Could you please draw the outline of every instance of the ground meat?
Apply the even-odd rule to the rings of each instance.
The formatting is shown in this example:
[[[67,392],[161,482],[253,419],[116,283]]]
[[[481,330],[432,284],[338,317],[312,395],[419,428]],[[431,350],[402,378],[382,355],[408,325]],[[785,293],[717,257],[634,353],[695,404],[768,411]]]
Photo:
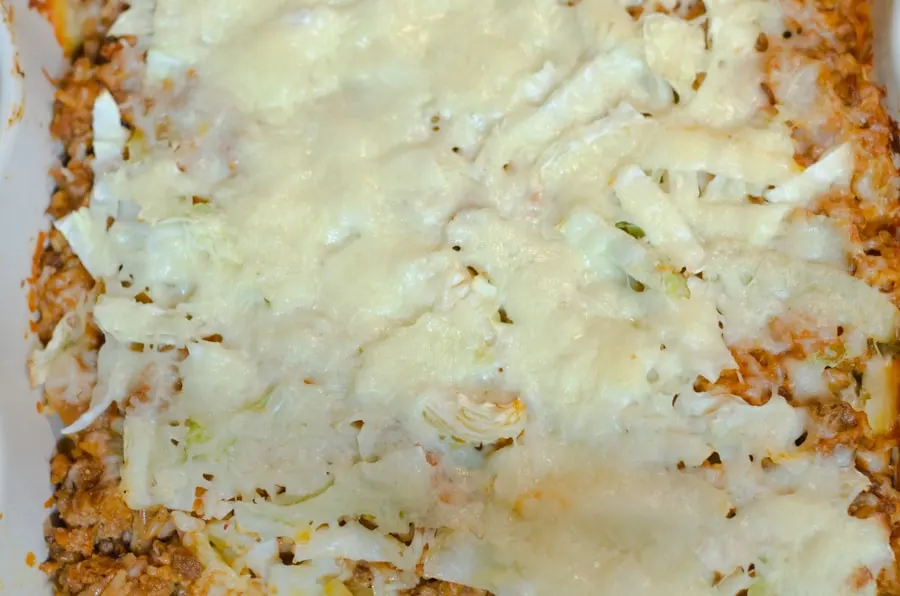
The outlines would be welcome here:
[[[60,441],[57,453],[51,461],[51,479],[57,487],[54,497],[56,508],[45,533],[50,557],[41,567],[53,579],[58,594],[98,593],[103,589],[105,594],[135,594],[170,595],[189,588],[202,570],[199,561],[179,543],[167,511],[161,507],[138,512],[130,510],[119,493],[117,465],[109,463],[121,457],[122,440],[115,430],[122,418],[114,406],[89,429]]]
[[[69,552],[75,553],[83,558],[88,558],[93,554],[94,546],[94,532],[92,528],[86,527],[68,529],[60,527],[58,528],[52,528],[49,540],[56,544],[62,549]]]
[[[162,577],[146,574],[138,577],[136,581],[120,592],[123,596],[127,594],[132,594],[136,596],[170,596],[175,590],[175,584],[170,580]]]
[[[172,566],[180,578],[186,581],[193,580],[199,578],[203,570],[199,561],[192,553],[181,547],[172,546]]]
[[[117,560],[96,556],[66,568],[59,576],[58,583],[63,594],[102,594],[106,596],[168,596],[185,592],[187,588],[174,579],[170,570],[150,564],[145,559],[128,555]]]
[[[865,421],[865,413],[854,410],[848,403],[838,401],[827,403],[821,402],[813,405],[810,409],[812,414],[819,419],[836,434],[851,432],[864,429]]]
[[[93,175],[92,171],[85,162],[76,158],[72,158],[67,163],[66,168],[53,171],[53,176],[57,185],[57,190],[53,193],[47,212],[51,217],[60,218],[88,203],[93,181]]]
[[[65,454],[58,453],[54,455],[51,461],[51,480],[52,484],[57,485],[62,483],[67,478],[69,469],[71,468],[72,462]]]
[[[49,556],[41,568],[52,578],[58,595],[80,594],[87,589],[89,594],[132,595],[168,596],[187,592],[203,571],[201,563],[180,541],[167,510],[160,507],[137,511],[128,508],[118,489],[118,472],[112,474],[105,463],[121,456],[122,442],[115,430],[122,416],[114,406],[90,428],[60,442],[57,453],[51,461],[51,477],[57,488],[54,497],[56,508],[45,533]]]
[[[62,569],[57,580],[59,588],[62,594],[78,594],[91,587],[104,585],[110,581],[120,567],[114,560],[102,557],[92,557],[88,559]]]
[[[131,529],[132,523],[132,513],[127,507],[119,494],[118,487],[112,486],[106,486],[88,490],[60,491],[57,495],[56,503],[60,516],[68,527],[97,527],[99,538],[121,538],[124,532]]]
[[[49,340],[55,327],[63,317],[74,309],[79,299],[90,291],[94,284],[93,280],[90,275],[81,264],[69,267],[64,265],[55,271],[47,271],[46,276],[37,282],[36,290],[40,296],[37,309],[39,318],[36,324],[36,331],[40,340],[45,343]]]
[[[488,592],[448,582],[433,580],[429,580],[422,583],[412,590],[408,592],[408,596],[485,596],[490,594]]]
[[[65,480],[65,484],[72,487],[76,490],[89,490],[98,484],[104,473],[104,466],[102,462],[92,458],[85,458],[75,462],[70,468]]]
[[[853,408],[850,404],[838,400],[815,402],[808,406],[807,410],[810,416],[810,427],[816,434],[812,443],[820,453],[831,453],[838,446],[869,450],[877,445],[877,441],[872,437],[866,414]]]

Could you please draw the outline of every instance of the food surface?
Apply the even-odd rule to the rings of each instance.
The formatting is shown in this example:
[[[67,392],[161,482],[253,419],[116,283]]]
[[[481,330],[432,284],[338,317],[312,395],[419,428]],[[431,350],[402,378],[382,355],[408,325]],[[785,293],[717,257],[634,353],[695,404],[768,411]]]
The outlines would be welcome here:
[[[898,189],[892,126],[871,76],[871,30],[867,4],[744,0],[638,4],[607,0],[321,0],[137,0],[99,5],[87,20],[71,71],[59,81],[53,129],[67,150],[49,210],[55,225],[36,257],[33,293],[39,347],[28,361],[33,383],[45,386],[46,410],[61,415],[67,435],[51,465],[57,512],[48,524],[48,571],[59,594],[371,594],[539,596],[557,594],[770,596],[896,594],[897,366]]]

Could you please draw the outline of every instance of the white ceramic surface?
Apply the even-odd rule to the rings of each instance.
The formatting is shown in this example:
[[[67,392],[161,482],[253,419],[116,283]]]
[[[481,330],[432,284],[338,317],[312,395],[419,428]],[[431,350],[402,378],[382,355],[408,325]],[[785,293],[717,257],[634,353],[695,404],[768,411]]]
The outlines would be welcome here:
[[[48,23],[27,8],[28,0],[0,0],[5,16],[0,35],[0,256],[0,391],[0,574],[0,595],[39,596],[50,593],[39,571],[26,565],[27,553],[35,553],[39,561],[44,557],[42,528],[47,512],[43,504],[50,494],[47,463],[54,445],[54,427],[35,411],[39,395],[29,388],[24,367],[25,356],[34,339],[26,337],[29,316],[22,281],[27,277],[37,233],[48,225],[43,213],[53,186],[47,173],[54,162],[57,148],[47,135],[53,91],[43,72],[58,74],[63,62]],[[873,18],[876,26],[876,67],[879,79],[885,83],[889,92],[888,108],[896,115],[900,106],[900,35],[892,36],[891,31],[900,31],[900,1],[874,0]],[[24,115],[20,120],[14,116],[24,98]]]
[[[43,558],[42,521],[47,513],[43,505],[50,494],[47,463],[54,444],[51,424],[36,412],[37,394],[29,389],[23,362],[31,341],[25,337],[29,319],[22,282],[29,274],[29,267],[37,233],[46,226],[43,214],[52,186],[47,174],[56,152],[47,132],[51,111],[52,89],[42,70],[52,74],[59,72],[62,60],[50,28],[44,20],[27,8],[28,0],[9,0],[4,7],[4,26],[0,31],[0,263],[0,445],[0,570],[0,594],[37,596],[50,593],[39,571],[26,565],[28,552],[36,553],[38,559]],[[24,98],[24,116],[20,119],[15,116]]]

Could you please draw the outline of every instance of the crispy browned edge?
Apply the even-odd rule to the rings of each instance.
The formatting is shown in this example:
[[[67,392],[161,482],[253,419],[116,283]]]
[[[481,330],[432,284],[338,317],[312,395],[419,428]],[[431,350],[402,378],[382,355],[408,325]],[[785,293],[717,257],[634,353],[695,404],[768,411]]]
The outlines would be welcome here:
[[[774,74],[795,59],[815,59],[826,65],[818,83],[833,116],[822,130],[812,131],[794,122],[796,161],[807,166],[837,142],[852,140],[856,149],[859,176],[867,169],[886,200],[880,207],[865,204],[850,191],[829,195],[813,210],[840,221],[863,249],[850,257],[850,271],[900,302],[900,242],[897,238],[900,209],[895,183],[898,174],[892,158],[899,148],[894,124],[882,106],[883,90],[873,81],[870,0],[784,1],[789,14],[814,7],[820,28],[791,19],[779,39],[760,36],[756,46],[772,76],[762,87],[774,106],[779,103],[780,91]],[[52,578],[57,594],[99,593],[147,595],[202,594],[205,590],[197,580],[203,571],[198,560],[181,544],[165,508],[131,512],[118,493],[117,463],[122,454],[121,413],[114,407],[89,429],[61,441],[51,464],[55,508],[45,528],[49,557],[41,567]],[[63,166],[52,173],[57,184],[47,212],[54,220],[87,203],[93,180],[90,168],[91,106],[100,89],[108,89],[120,103],[127,94],[120,84],[123,70],[120,41],[106,39],[103,34],[125,4],[117,0],[106,0],[98,19],[89,19],[83,26],[83,42],[72,58],[72,67],[58,82],[51,132],[64,146]],[[71,306],[69,288],[86,294],[94,289],[93,281],[58,231],[51,229],[38,243],[33,270],[31,305],[37,316],[33,329],[43,343],[48,341],[54,327]],[[783,360],[838,345],[839,339],[812,342],[799,331],[786,328],[777,330],[795,340],[790,351],[774,354],[752,349],[732,348],[741,370],[727,373],[715,381],[699,380],[701,388],[724,387],[753,403],[765,403],[775,392],[790,399],[790,382]],[[897,447],[898,431],[874,437],[864,414],[835,399],[824,399],[809,407],[810,413],[832,431],[827,438],[807,437],[805,447],[828,452],[839,444],[879,451]],[[850,507],[850,514],[862,517],[879,516],[891,529],[891,546],[900,555],[900,493],[896,491],[894,474],[874,474],[862,469],[874,482]],[[473,596],[485,593],[444,582],[427,581],[411,592],[419,596]],[[844,362],[833,370],[832,389],[836,392],[853,382],[861,361]],[[897,570],[892,568],[877,578],[879,595],[900,595]],[[356,567],[351,587],[371,586],[372,572],[363,563]],[[46,406],[69,422],[80,411],[50,398]],[[701,17],[705,11],[701,1],[678,11],[687,18]],[[96,328],[90,339],[95,350],[103,343],[102,335]],[[863,572],[858,580],[861,585],[873,580]],[[751,378],[767,380],[767,384],[747,383]],[[639,19],[642,9],[634,9],[631,16]]]

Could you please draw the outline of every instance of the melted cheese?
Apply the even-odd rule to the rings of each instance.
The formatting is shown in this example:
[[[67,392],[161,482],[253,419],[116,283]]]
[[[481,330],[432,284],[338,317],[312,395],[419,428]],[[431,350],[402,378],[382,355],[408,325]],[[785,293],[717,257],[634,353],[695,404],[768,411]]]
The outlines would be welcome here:
[[[778,187],[766,193],[766,199],[771,202],[778,203],[790,203],[808,206],[814,198],[827,191],[834,185],[848,186],[853,170],[853,148],[848,144],[843,144],[828,153],[802,173]]]
[[[779,18],[776,5],[746,0],[708,2],[709,49],[700,22],[656,14],[636,21],[613,0],[584,0],[575,7],[549,0],[159,1],[133,4],[116,30],[137,33],[149,56],[144,92],[158,99],[145,120],[165,123],[166,139],[151,139],[125,163],[99,175],[92,204],[58,225],[105,291],[92,313],[107,337],[90,412],[71,429],[82,428],[108,404],[149,385],[126,416],[123,486],[129,505],[193,510],[211,523],[189,527],[195,548],[226,586],[314,594],[342,589],[340,559],[365,559],[395,565],[398,578],[377,580],[386,593],[414,585],[423,553],[425,574],[506,594],[731,594],[750,587],[749,564],[776,594],[856,594],[847,579],[862,566],[876,573],[891,560],[887,533],[876,520],[851,519],[846,507],[867,481],[843,462],[796,449],[804,417],[779,398],[755,408],[732,396],[696,394],[691,385],[736,366],[725,342],[771,346],[767,324],[776,316],[823,328],[843,325],[855,349],[894,331],[897,313],[887,299],[840,269],[824,245],[838,233],[791,209],[846,179],[850,155],[841,148],[804,172],[797,167],[786,122],[760,110],[758,54],[752,49],[763,22]],[[279,565],[274,548],[278,537],[293,539],[297,567]],[[336,524],[343,516],[373,516],[379,530]],[[95,107],[95,129],[110,121],[106,95]],[[493,456],[478,450],[499,439],[514,443]],[[389,535],[419,527],[411,546]],[[713,470],[697,467],[715,451],[723,463]],[[115,127],[104,155],[124,143]],[[233,510],[235,522],[227,531],[215,521]],[[779,462],[774,473],[761,468],[763,456]],[[769,186],[769,205],[751,203]],[[798,236],[825,239],[808,248]],[[697,72],[708,74],[695,92]]]
[[[92,114],[93,145],[94,157],[93,168],[95,172],[101,172],[119,165],[122,159],[122,152],[130,134],[121,124],[121,113],[118,106],[110,93],[104,89],[97,97],[93,105]]]

